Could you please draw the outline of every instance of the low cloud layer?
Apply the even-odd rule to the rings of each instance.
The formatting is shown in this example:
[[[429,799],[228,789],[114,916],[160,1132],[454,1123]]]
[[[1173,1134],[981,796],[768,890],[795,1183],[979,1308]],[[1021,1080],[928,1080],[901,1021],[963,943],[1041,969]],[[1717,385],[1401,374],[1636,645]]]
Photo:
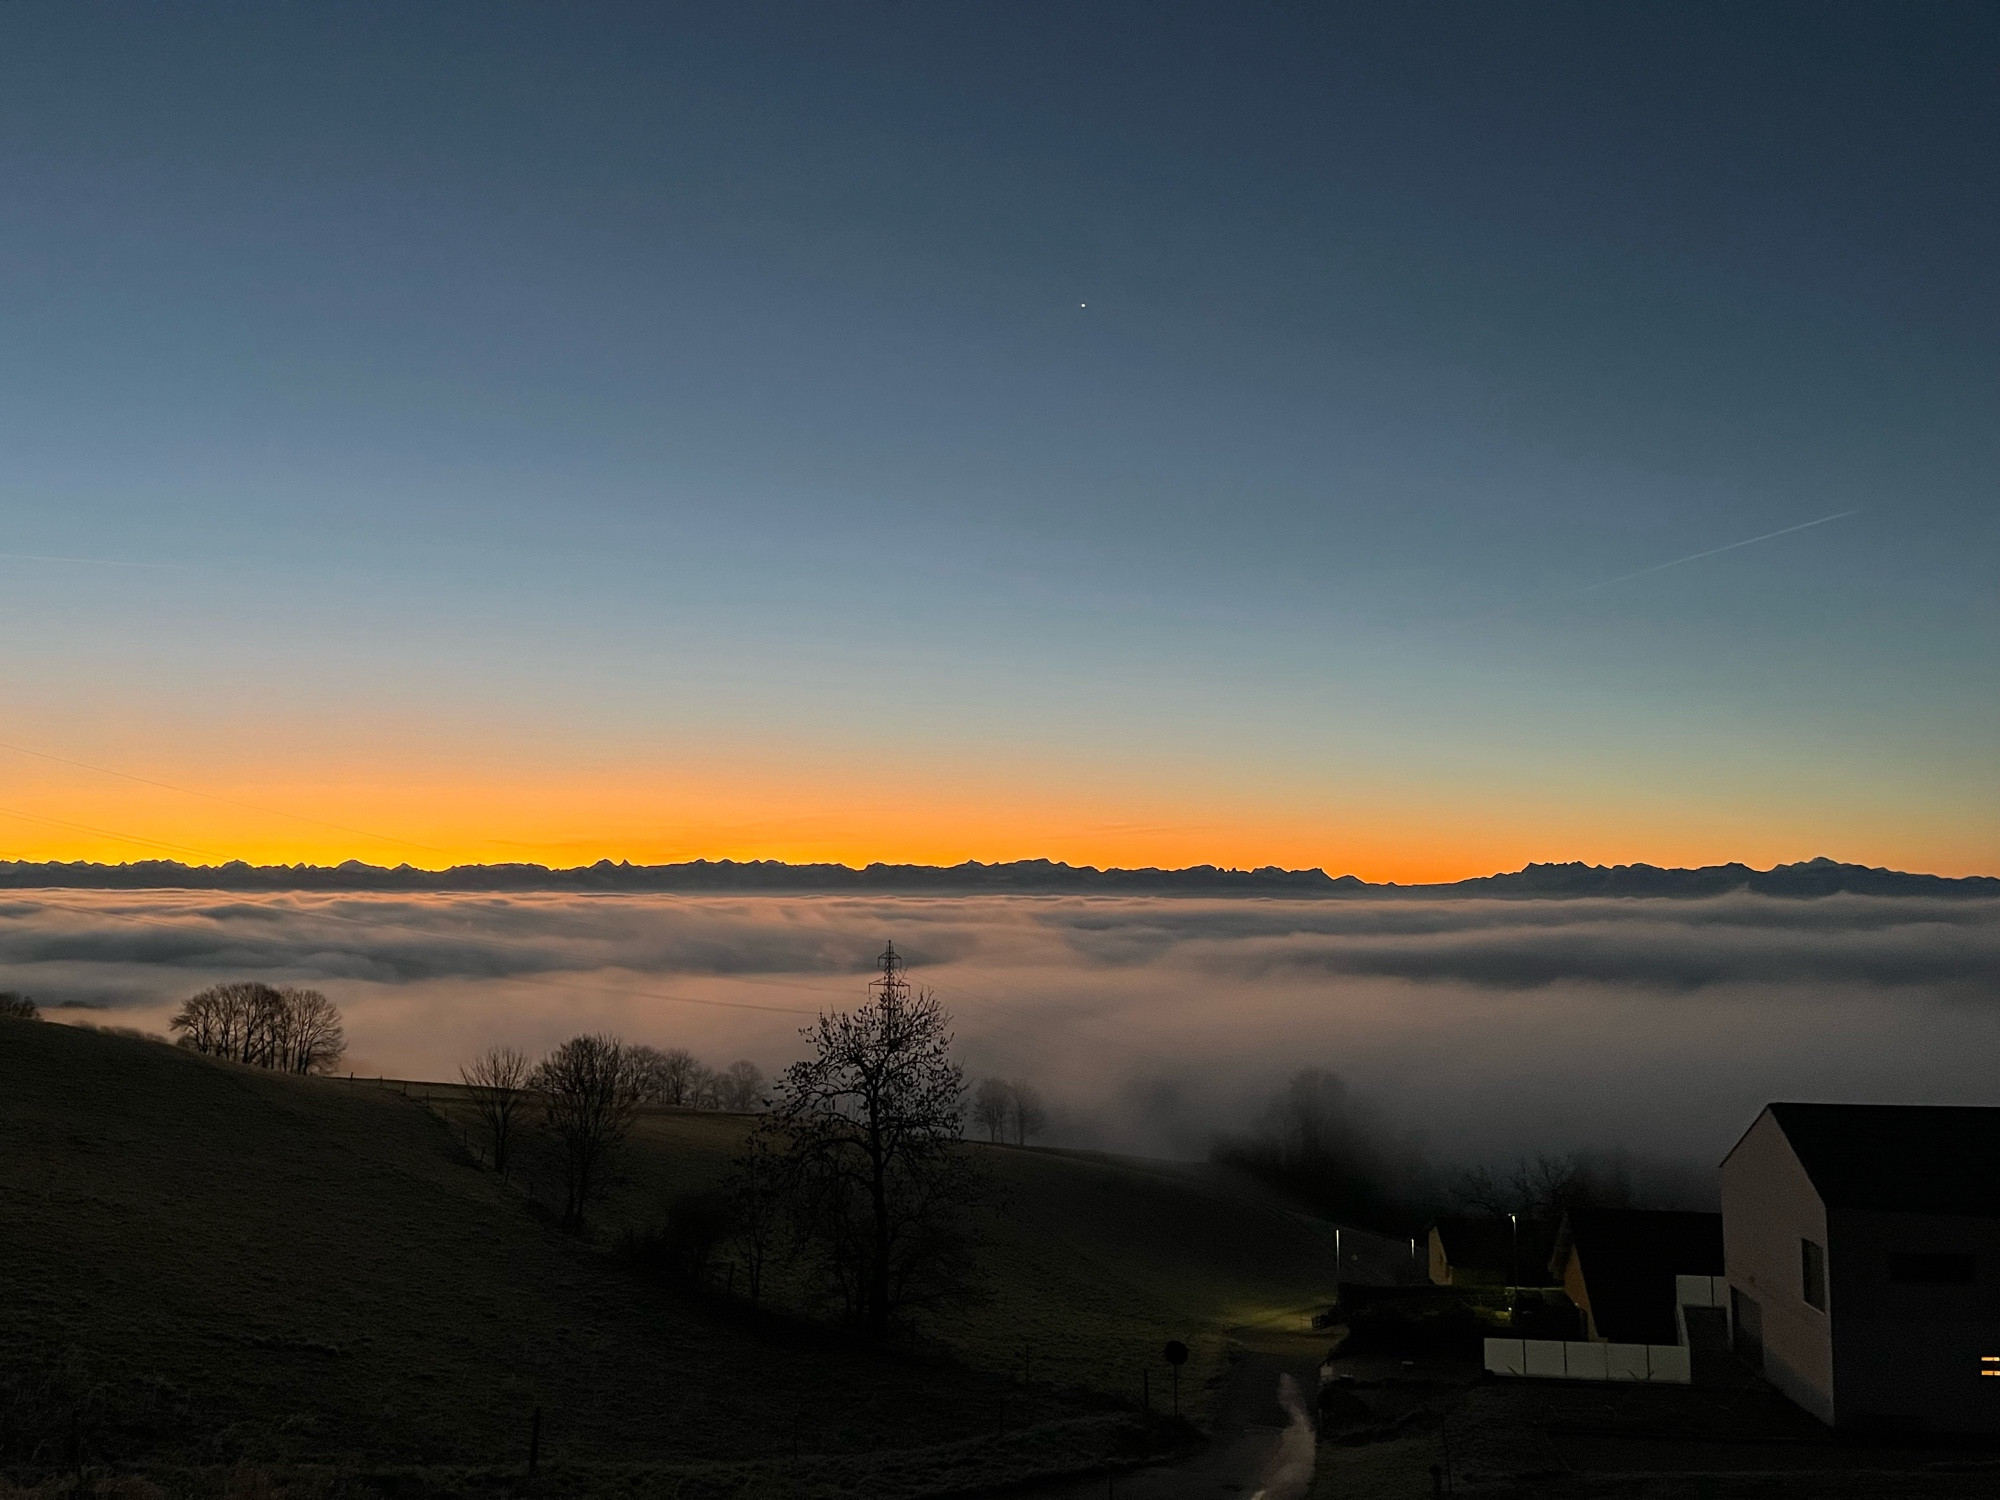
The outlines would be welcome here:
[[[875,955],[889,937],[952,1007],[971,1068],[1037,1078],[1054,1103],[1062,1139],[1131,1149],[1193,1153],[1297,1066],[1332,1068],[1443,1154],[1476,1158],[1589,1143],[1712,1160],[1770,1097],[1996,1101],[1986,1075],[2000,1035],[2000,902],[1904,898],[1478,901],[1281,901],[1036,897],[288,896],[60,891],[11,893],[0,901],[0,987],[28,991],[61,1016],[162,1030],[177,999],[209,983],[252,976],[325,988],[346,1011],[357,1071],[450,1077],[459,1059],[495,1040],[537,1049],[585,1027],[777,1067],[797,1054],[797,1030],[818,1009],[859,1001]]]

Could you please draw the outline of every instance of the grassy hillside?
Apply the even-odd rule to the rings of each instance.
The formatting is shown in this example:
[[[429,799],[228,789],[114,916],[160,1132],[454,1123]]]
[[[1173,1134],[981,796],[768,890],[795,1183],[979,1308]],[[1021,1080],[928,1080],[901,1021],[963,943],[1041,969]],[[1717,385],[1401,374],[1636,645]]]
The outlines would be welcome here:
[[[1332,1300],[1333,1226],[1295,1213],[1236,1176],[1201,1164],[1155,1163],[1083,1153],[979,1145],[972,1146],[997,1191],[994,1209],[980,1220],[983,1297],[971,1306],[932,1316],[924,1328],[981,1369],[1137,1398],[1144,1367],[1163,1380],[1160,1350],[1170,1338],[1187,1342],[1195,1357],[1182,1379],[1193,1392],[1220,1369],[1240,1330],[1302,1327]],[[642,1117],[598,1221],[607,1233],[657,1228],[674,1193],[720,1182],[751,1121],[746,1117],[657,1110]]]
[[[518,1467],[526,1455],[531,1410],[545,1407],[544,1452],[551,1460],[651,1464],[746,1459],[791,1449],[840,1454],[978,1441],[993,1431],[1003,1397],[1015,1423],[1075,1415],[1076,1405],[1009,1390],[1001,1379],[861,1353],[841,1343],[744,1326],[702,1303],[628,1277],[614,1261],[549,1229],[457,1149],[445,1124],[416,1101],[342,1082],[273,1076],[149,1044],[46,1024],[0,1022],[0,1439],[6,1464],[61,1459],[75,1413],[88,1456],[159,1465],[277,1461]]]
[[[217,1464],[317,1464],[379,1476],[402,1468],[401,1490],[467,1492],[517,1487],[533,1408],[544,1408],[544,1492],[920,1494],[1093,1459],[1111,1450],[1118,1421],[1085,1388],[1127,1395],[1167,1337],[1185,1338],[1212,1372],[1236,1327],[1298,1322],[1327,1296],[1325,1231],[1209,1173],[1051,1152],[978,1148],[1005,1195],[986,1226],[986,1298],[929,1329],[951,1352],[872,1355],[831,1334],[743,1312],[633,1277],[604,1247],[623,1227],[654,1228],[675,1191],[720,1178],[746,1121],[659,1111],[642,1120],[590,1245],[559,1234],[459,1146],[453,1108],[362,1083],[272,1076],[144,1042],[46,1024],[5,1021],[0,1039],[0,1462],[20,1476],[64,1460],[74,1423],[88,1462],[183,1474]],[[1025,1344],[1034,1384],[1019,1383]]]

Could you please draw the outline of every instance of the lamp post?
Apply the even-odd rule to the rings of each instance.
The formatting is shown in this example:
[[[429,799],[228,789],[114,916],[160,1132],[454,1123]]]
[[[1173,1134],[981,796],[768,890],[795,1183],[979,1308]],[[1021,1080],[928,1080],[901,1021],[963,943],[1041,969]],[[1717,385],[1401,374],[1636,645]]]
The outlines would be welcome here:
[[[1510,1221],[1512,1252],[1512,1264],[1510,1288],[1510,1326],[1516,1324],[1518,1315],[1519,1261],[1518,1230],[1518,1215],[1511,1212],[1508,1216]]]

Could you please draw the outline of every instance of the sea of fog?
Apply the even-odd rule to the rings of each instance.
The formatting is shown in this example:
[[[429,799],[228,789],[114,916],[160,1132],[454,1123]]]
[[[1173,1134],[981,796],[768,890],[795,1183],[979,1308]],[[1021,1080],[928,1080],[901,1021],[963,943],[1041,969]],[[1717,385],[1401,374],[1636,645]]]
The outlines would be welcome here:
[[[1420,1132],[1438,1160],[1504,1162],[1524,1153],[1584,1146],[1711,1165],[1771,1098],[2000,1103],[2000,902],[1840,896],[1818,899],[1314,900],[1040,897],[300,895],[62,890],[0,895],[0,988],[30,993],[57,1019],[164,1032],[177,1000],[212,982],[249,978],[321,987],[345,1012],[355,1073],[441,1079],[492,1042],[537,1051],[581,1029],[691,1049],[715,1066],[746,1057],[773,1071],[799,1054],[798,1030],[819,1010],[857,1004],[885,940],[908,956],[911,979],[948,1003],[968,1071],[1035,1080],[1052,1104],[1049,1142],[1191,1156],[1204,1153],[1216,1129],[1239,1127],[1289,1074],[1308,1065],[1336,1072],[1396,1130]]]

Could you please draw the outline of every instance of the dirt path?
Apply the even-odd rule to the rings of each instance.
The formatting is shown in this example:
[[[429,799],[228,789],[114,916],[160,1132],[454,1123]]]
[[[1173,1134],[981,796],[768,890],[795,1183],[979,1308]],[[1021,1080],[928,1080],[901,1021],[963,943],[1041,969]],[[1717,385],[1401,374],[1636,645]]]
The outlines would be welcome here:
[[[1319,1364],[1327,1355],[1331,1335],[1306,1329],[1302,1320],[1228,1329],[1240,1350],[1219,1390],[1209,1393],[1212,1440],[1202,1452],[1188,1459],[1113,1476],[1054,1482],[1010,1492],[1009,1500],[1257,1500],[1299,1500],[1308,1488],[1296,1473],[1303,1461],[1305,1482],[1310,1480],[1313,1444],[1283,1441],[1294,1422],[1280,1403],[1281,1380],[1289,1374],[1308,1410],[1317,1397]],[[1339,1276],[1352,1283],[1390,1285],[1425,1281],[1425,1270],[1414,1244],[1348,1228],[1344,1232]]]
[[[1115,1476],[1058,1482],[1017,1492],[1020,1500],[1226,1500],[1253,1500],[1289,1456],[1294,1458],[1299,1445],[1295,1437],[1289,1454],[1283,1441],[1287,1428],[1296,1425],[1280,1403],[1280,1378],[1290,1374],[1308,1404],[1317,1388],[1317,1367],[1325,1352],[1325,1337],[1309,1338],[1252,1333],[1256,1344],[1237,1357],[1215,1401],[1214,1437],[1204,1450],[1190,1459]],[[1297,1500],[1303,1489],[1273,1490],[1269,1500]]]

